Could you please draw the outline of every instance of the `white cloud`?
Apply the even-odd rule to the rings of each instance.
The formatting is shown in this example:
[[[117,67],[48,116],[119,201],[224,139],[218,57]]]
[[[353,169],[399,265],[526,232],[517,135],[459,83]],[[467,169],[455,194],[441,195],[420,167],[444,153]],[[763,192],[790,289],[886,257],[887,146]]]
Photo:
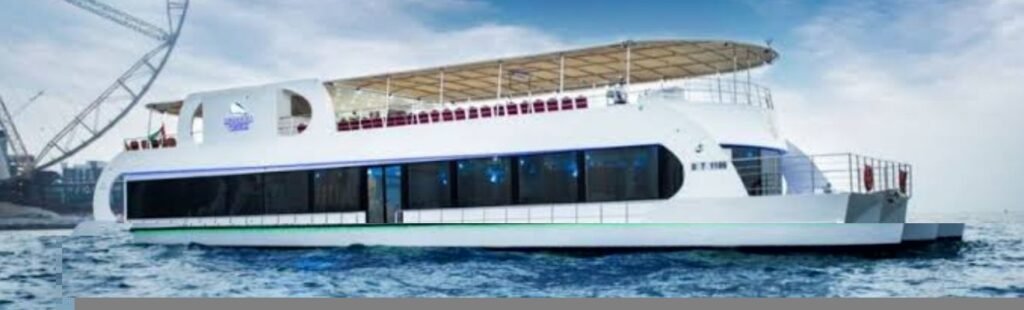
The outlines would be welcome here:
[[[775,90],[786,132],[795,140],[812,151],[825,152],[850,150],[908,161],[915,165],[916,196],[913,211],[1017,208],[1014,192],[1019,188],[1018,178],[1024,171],[1024,147],[1019,134],[1024,131],[1024,87],[1024,18],[1024,4],[1012,1],[890,2],[851,2],[827,8],[822,14],[797,30],[802,45],[790,54],[802,56],[789,61],[809,62],[811,69],[806,75],[818,78],[800,86]]]
[[[283,1],[193,1],[180,42],[168,66],[144,101],[149,102],[181,98],[192,92],[300,78],[334,78],[553,49],[566,44],[536,29],[515,25],[481,24],[446,29],[430,22],[432,17],[448,14],[469,14],[489,8],[485,3],[465,0],[428,1],[411,0],[315,1],[298,3]],[[47,89],[47,95],[16,119],[31,151],[38,151],[50,137],[145,51],[153,42],[62,2],[3,2],[0,17],[10,14],[11,31],[0,32],[0,38],[5,42],[0,50],[0,92],[15,106],[39,89]],[[111,132],[71,160],[108,159],[120,151],[122,138],[144,136],[148,114],[138,107]],[[163,22],[162,1],[107,1],[115,6],[155,23]]]

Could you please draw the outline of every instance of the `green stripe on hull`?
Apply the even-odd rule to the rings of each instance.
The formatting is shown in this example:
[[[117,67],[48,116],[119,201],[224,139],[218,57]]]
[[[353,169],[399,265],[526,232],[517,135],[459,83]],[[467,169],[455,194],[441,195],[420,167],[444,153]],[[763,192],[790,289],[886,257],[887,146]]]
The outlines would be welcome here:
[[[829,225],[857,225],[855,224],[821,223],[466,223],[450,224],[433,223],[429,224],[373,224],[341,225],[305,225],[283,226],[225,226],[201,227],[134,228],[130,230],[132,234],[141,235],[186,233],[296,233],[346,231],[369,231],[441,229],[544,229],[567,228],[586,228],[590,229],[631,227],[640,228],[665,227],[700,226],[741,226],[745,227],[756,226],[786,226],[797,225],[806,226]]]

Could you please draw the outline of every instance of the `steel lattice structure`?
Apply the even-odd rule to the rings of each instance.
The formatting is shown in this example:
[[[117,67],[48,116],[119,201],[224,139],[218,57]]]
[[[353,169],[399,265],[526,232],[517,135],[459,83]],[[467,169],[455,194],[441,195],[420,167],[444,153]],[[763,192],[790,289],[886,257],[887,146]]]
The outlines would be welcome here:
[[[189,5],[189,0],[166,0],[167,27],[157,26],[96,0],[64,0],[67,2],[157,41],[157,45],[146,53],[122,74],[96,98],[92,101],[46,143],[35,157],[36,165],[29,167],[28,171],[50,167],[72,156],[98,139],[122,119],[144,96],[164,68],[177,42]]]

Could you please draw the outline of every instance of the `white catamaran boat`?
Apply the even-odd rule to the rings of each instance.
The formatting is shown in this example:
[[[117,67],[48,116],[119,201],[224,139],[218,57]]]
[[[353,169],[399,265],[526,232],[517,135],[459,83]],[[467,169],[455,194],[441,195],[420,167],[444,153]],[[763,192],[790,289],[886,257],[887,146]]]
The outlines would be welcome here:
[[[838,246],[889,245],[962,237],[964,224],[905,223],[913,175],[909,164],[852,154],[807,155],[780,134],[770,90],[750,82],[750,70],[771,63],[779,54],[769,48],[736,41],[634,41],[542,54],[327,81],[304,80],[198,93],[179,101],[148,104],[150,112],[177,117],[176,135],[160,133],[125,142],[125,149],[103,171],[94,200],[95,219],[126,221],[136,243],[191,243],[221,246],[342,246],[357,245],[512,248],[612,248]],[[112,187],[123,186],[124,196],[111,211]]]

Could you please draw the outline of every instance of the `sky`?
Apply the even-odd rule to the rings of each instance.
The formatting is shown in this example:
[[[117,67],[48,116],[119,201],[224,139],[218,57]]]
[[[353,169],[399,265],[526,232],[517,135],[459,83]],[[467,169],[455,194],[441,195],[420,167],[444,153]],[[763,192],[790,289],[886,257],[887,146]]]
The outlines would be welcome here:
[[[144,102],[179,99],[193,92],[303,78],[328,79],[636,39],[668,38],[724,39],[763,44],[769,39],[782,58],[758,74],[758,82],[771,88],[784,135],[810,153],[855,152],[913,163],[915,175],[915,210],[1024,210],[1013,194],[1022,188],[1024,171],[1024,33],[1024,1],[942,1],[762,1],[750,0],[704,1],[633,1],[337,0],[193,0],[178,48]],[[14,118],[32,152],[37,152],[47,140],[154,42],[58,0],[38,1],[0,0],[0,94],[15,110],[37,91],[45,90],[45,95]],[[137,108],[110,133],[70,161],[108,160],[122,149],[122,138],[146,135],[147,112]],[[162,23],[163,1],[108,0],[104,1],[144,19]]]

